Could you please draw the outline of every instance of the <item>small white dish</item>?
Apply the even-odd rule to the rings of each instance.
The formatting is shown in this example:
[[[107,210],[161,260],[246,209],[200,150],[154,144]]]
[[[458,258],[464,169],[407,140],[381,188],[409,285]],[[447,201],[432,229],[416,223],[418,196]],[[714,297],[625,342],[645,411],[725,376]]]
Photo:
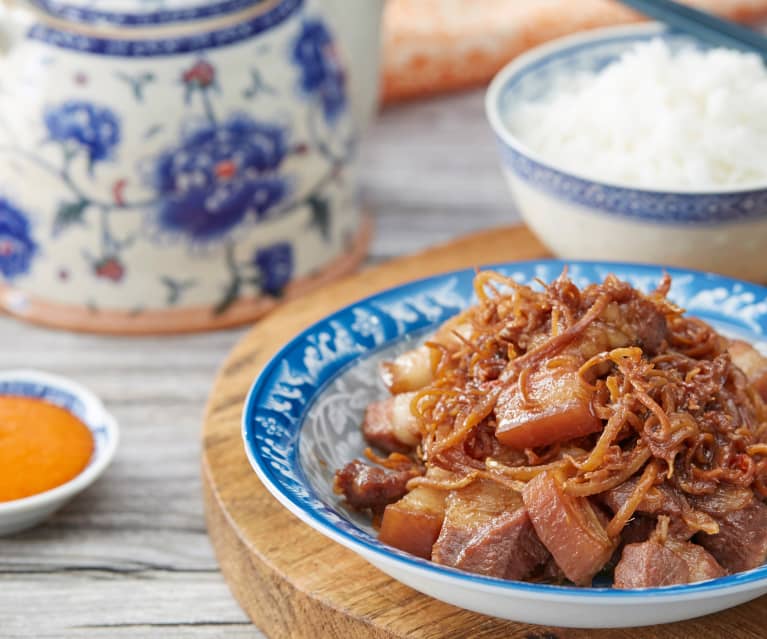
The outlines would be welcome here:
[[[530,149],[513,134],[507,118],[517,103],[541,99],[556,90],[562,79],[578,73],[599,71],[637,45],[655,39],[661,39],[673,49],[706,46],[691,36],[655,23],[635,26],[599,29],[559,39],[535,48],[511,62],[496,75],[486,94],[486,113],[498,142],[502,169],[520,214],[531,229],[557,256],[568,259],[593,259],[660,263],[687,268],[702,269],[753,281],[764,281],[767,274],[767,184],[752,184],[736,188],[712,187],[695,190],[651,189],[597,179],[585,173],[561,168],[556,158],[542,157]],[[588,166],[589,158],[583,157],[583,167]]]
[[[47,401],[66,409],[83,422],[91,431],[94,441],[94,451],[88,464],[76,477],[61,485],[41,493],[17,500],[0,502],[0,536],[12,534],[36,525],[44,520],[96,480],[108,466],[115,454],[119,438],[117,421],[107,412],[101,401],[89,390],[63,377],[32,370],[12,370],[0,373],[0,396],[7,395],[31,397]]]

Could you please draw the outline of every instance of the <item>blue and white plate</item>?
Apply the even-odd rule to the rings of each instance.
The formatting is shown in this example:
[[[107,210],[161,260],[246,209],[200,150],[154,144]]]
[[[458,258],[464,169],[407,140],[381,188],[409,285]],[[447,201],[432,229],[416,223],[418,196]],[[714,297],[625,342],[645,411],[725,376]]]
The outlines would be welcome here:
[[[245,448],[250,462],[264,485],[288,510],[315,529],[353,551],[399,581],[445,602],[478,612],[512,620],[558,626],[583,627],[623,627],[677,621],[721,610],[745,602],[767,592],[767,566],[699,584],[635,590],[558,586],[509,581],[469,574],[422,560],[378,542],[368,519],[346,509],[332,489],[333,472],[355,457],[360,457],[364,448],[360,425],[366,404],[388,395],[377,373],[377,364],[407,349],[451,315],[473,303],[473,269],[423,279],[369,297],[332,314],[295,337],[268,364],[253,385],[246,402],[242,425]],[[767,346],[767,288],[715,275],[668,268],[674,280],[669,298],[726,334],[746,338],[764,351]],[[663,274],[663,267],[609,263],[568,262],[570,275],[579,286],[602,280],[611,272],[645,292],[655,288]],[[536,261],[490,266],[522,283],[536,286],[536,277],[548,282],[560,274],[564,261]]]

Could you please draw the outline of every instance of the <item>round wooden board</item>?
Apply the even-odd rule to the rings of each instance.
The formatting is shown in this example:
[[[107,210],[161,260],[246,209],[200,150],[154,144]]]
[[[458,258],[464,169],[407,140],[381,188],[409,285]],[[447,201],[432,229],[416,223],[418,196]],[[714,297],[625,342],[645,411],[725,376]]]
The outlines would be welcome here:
[[[504,621],[462,610],[427,597],[391,579],[345,548],[332,542],[295,518],[274,499],[261,484],[244,455],[240,432],[241,410],[248,390],[261,368],[279,348],[302,329],[336,309],[379,290],[431,274],[493,262],[529,259],[546,256],[545,248],[524,228],[517,227],[483,232],[431,250],[370,269],[288,303],[258,323],[231,352],[216,379],[204,416],[202,470],[207,527],[223,573],[236,598],[255,624],[273,639],[378,638],[435,638],[578,639],[612,637],[624,639],[752,637],[761,638],[767,625],[767,601],[763,598],[725,612],[688,622],[635,629],[597,631],[547,628]]]

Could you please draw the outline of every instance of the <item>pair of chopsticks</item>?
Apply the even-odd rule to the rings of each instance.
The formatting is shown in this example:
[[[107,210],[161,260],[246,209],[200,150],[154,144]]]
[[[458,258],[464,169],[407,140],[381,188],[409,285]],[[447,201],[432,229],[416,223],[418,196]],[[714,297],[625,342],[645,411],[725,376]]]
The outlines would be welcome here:
[[[757,53],[767,60],[767,37],[754,31],[704,12],[678,3],[670,0],[618,0],[623,4],[632,8],[644,14],[697,37],[706,42],[718,46],[743,50]]]

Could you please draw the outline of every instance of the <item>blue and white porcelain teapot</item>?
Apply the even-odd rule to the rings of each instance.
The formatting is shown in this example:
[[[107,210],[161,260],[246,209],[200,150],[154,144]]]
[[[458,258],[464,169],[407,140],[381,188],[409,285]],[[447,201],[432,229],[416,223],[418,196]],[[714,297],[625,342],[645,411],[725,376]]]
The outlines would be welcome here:
[[[0,6],[0,307],[32,320],[75,329],[126,332],[190,330],[229,325],[256,317],[285,295],[294,295],[351,268],[363,257],[368,231],[356,205],[354,164],[359,132],[372,111],[377,93],[378,26],[382,0],[36,0],[6,2]]]

